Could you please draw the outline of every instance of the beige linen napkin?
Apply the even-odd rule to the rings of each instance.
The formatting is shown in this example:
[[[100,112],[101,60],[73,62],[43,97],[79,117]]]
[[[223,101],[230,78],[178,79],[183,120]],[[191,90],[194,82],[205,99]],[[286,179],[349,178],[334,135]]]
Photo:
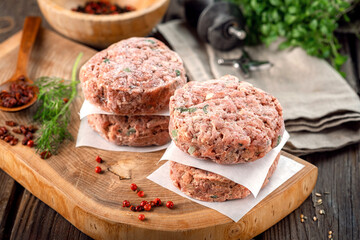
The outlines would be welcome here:
[[[347,83],[326,61],[307,55],[305,51],[300,48],[295,48],[279,51],[277,47],[279,43],[273,44],[269,47],[262,46],[254,47],[245,47],[252,58],[258,60],[269,60],[274,66],[270,68],[251,72],[251,78],[244,79],[238,69],[228,66],[220,66],[216,63],[218,58],[231,59],[241,57],[241,49],[235,49],[228,52],[222,52],[215,50],[210,46],[199,41],[193,30],[189,30],[186,24],[178,20],[159,25],[158,29],[183,60],[190,80],[201,81],[219,77],[226,74],[232,74],[270,93],[278,98],[284,110],[285,123],[291,137],[284,149],[294,154],[300,155],[320,151],[336,149],[355,142],[360,141],[360,99]]]

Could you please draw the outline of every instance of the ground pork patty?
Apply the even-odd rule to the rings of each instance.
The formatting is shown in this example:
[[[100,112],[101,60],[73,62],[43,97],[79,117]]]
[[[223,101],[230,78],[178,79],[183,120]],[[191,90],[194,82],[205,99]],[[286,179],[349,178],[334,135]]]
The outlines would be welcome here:
[[[172,51],[162,42],[153,38],[131,38],[119,42],[112,45],[108,48],[96,54],[82,66],[79,76],[85,97],[88,101],[106,111],[121,115],[132,115],[148,113],[154,113],[167,107],[170,97],[178,87],[186,83],[185,72],[182,61],[178,54]]]
[[[89,125],[105,139],[117,145],[139,146],[163,145],[171,140],[168,132],[169,116],[121,116],[117,115],[95,114],[87,116]]]
[[[226,75],[219,79],[202,82],[190,82],[181,88],[177,90],[170,100],[170,120],[169,129],[172,138],[179,149],[195,157],[199,158],[208,159],[220,164],[234,164],[252,161],[256,160],[262,157],[278,144],[284,131],[284,123],[283,119],[282,108],[276,98],[246,82],[240,81],[234,76]]]
[[[193,198],[204,201],[218,202],[222,202],[228,200],[244,198],[248,196],[251,193],[249,189],[226,178],[220,175],[200,169],[188,166],[176,162],[170,161],[170,176],[173,182],[174,186],[178,188],[187,195]],[[269,181],[269,179],[273,174],[276,169],[280,157],[280,153],[279,153],[270,168],[264,182],[262,186],[263,188]]]

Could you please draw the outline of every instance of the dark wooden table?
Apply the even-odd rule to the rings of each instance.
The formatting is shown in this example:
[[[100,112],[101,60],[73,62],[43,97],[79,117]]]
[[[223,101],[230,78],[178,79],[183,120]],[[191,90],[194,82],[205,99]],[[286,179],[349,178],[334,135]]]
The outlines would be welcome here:
[[[268,230],[254,239],[262,239],[328,239],[328,232],[333,231],[333,239],[360,239],[360,143],[334,151],[314,154],[301,157],[319,167],[319,175],[317,184],[311,196],[295,211]],[[38,199],[16,182],[0,169],[0,239],[91,239],[78,230],[60,215]],[[21,29],[25,17],[29,15],[42,15],[35,0],[0,0],[0,30],[9,27],[8,31],[0,31],[0,43],[5,40]],[[351,86],[359,93],[360,63],[360,40],[355,35],[341,33],[338,37],[342,45],[342,52],[349,56],[349,60],[342,69],[347,73],[347,79]],[[314,208],[315,195],[317,193],[329,192],[329,194],[322,197],[323,204]],[[300,217],[301,213],[308,218],[305,222],[301,224]],[[47,22],[43,20],[43,27],[51,29]],[[325,215],[319,215],[319,209],[325,209]],[[312,219],[315,215],[319,217],[315,223]],[[172,18],[171,14],[167,14],[167,18]],[[10,25],[6,19],[10,18]]]

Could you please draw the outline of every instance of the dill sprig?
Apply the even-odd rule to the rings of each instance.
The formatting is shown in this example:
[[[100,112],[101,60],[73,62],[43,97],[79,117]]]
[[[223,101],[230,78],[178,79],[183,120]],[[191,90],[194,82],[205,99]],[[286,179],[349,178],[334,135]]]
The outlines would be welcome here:
[[[71,81],[66,81],[63,79],[55,77],[41,77],[37,79],[35,83],[39,90],[38,98],[39,102],[39,106],[34,116],[34,120],[38,121],[41,125],[41,126],[38,132],[40,136],[35,140],[37,153],[46,151],[52,154],[56,154],[63,141],[67,139],[74,139],[67,128],[70,121],[70,106],[77,93],[77,86],[78,82],[76,76],[78,65],[83,54],[81,52],[76,59],[72,71]]]

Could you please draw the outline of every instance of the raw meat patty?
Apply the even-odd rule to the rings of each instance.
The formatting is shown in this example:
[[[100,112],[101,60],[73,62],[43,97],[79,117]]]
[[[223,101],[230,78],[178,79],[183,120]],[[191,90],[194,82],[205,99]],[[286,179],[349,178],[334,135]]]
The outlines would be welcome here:
[[[226,75],[219,79],[202,82],[190,82],[181,88],[177,90],[170,100],[170,121],[169,128],[172,138],[177,146],[183,151],[197,158],[208,159],[220,164],[233,164],[254,161],[262,157],[279,143],[284,130],[284,125],[282,108],[276,98],[246,82],[240,81],[234,76]]]
[[[116,115],[96,114],[88,115],[88,122],[91,127],[103,137],[107,140],[117,145],[138,146],[163,145],[171,140],[168,132],[169,116],[122,116]]]
[[[132,115],[148,113],[154,113],[167,107],[170,97],[178,87],[186,83],[185,71],[183,65],[183,63],[178,54],[172,51],[163,43],[153,38],[131,38],[119,42],[112,45],[108,48],[96,54],[86,63],[82,67],[79,75],[85,97],[88,101],[106,111],[121,115]]]
[[[248,196],[251,193],[249,189],[226,178],[220,175],[214,173],[199,169],[174,162],[170,162],[170,176],[172,180],[174,185],[187,195],[193,198],[204,201],[218,202],[222,202],[228,200],[244,198]],[[280,152],[269,170],[262,187],[263,187],[268,183],[270,178],[274,172],[277,166],[280,156]]]

